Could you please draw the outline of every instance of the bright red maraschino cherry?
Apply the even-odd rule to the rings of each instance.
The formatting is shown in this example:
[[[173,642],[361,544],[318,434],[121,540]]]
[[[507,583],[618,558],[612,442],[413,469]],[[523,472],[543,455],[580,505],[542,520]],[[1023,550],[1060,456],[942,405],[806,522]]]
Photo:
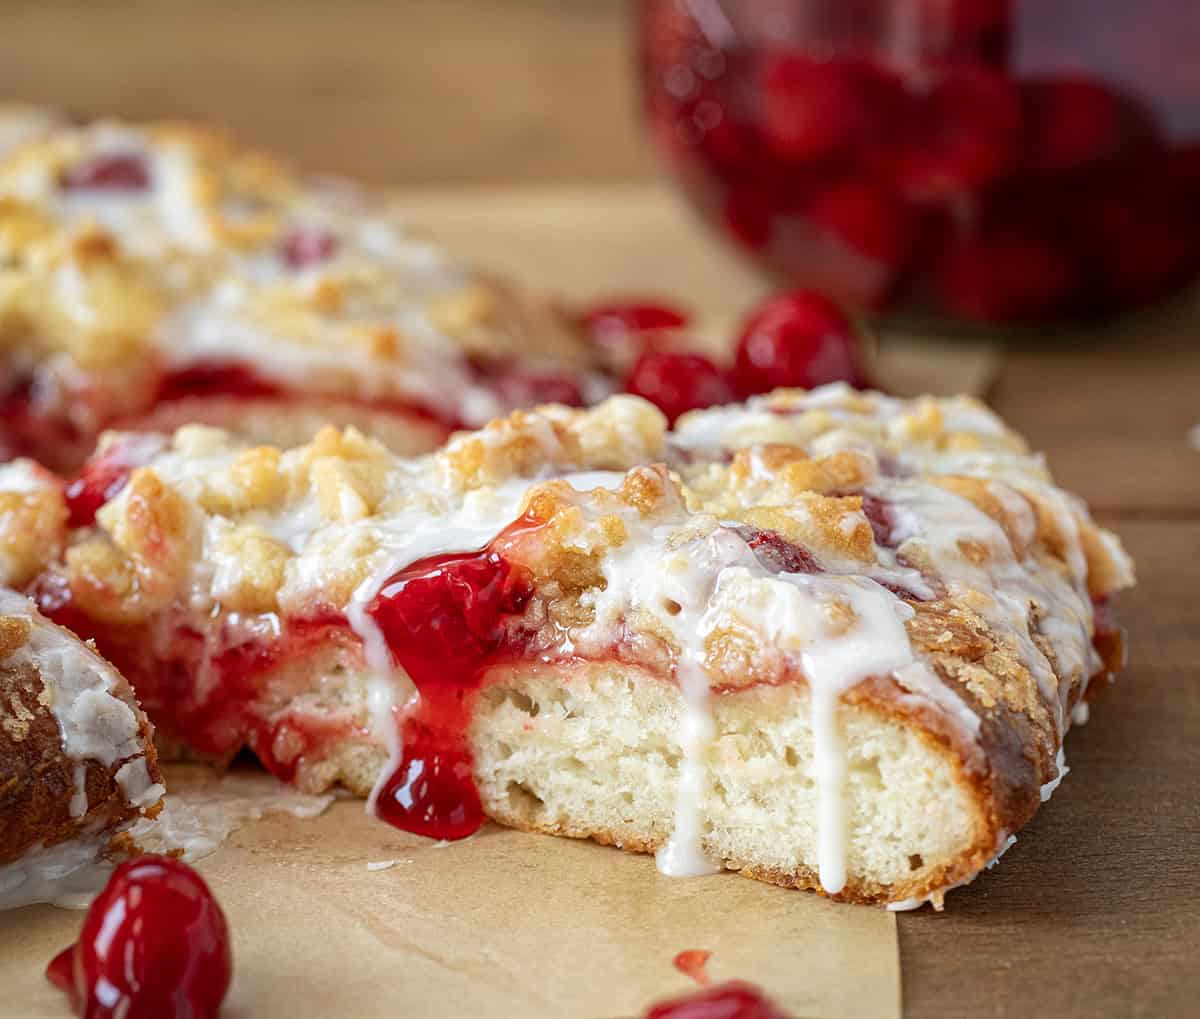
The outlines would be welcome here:
[[[733,375],[738,394],[744,397],[782,387],[810,388],[839,380],[860,386],[863,382],[854,330],[847,316],[829,299],[815,292],[798,290],[770,298],[755,310],[745,324],[737,348]]]
[[[671,422],[687,411],[730,402],[733,398],[733,390],[725,373],[706,357],[695,353],[647,350],[635,361],[625,381],[625,391],[643,397],[656,405]]]
[[[223,912],[203,879],[184,863],[166,856],[141,856],[119,866],[88,911],[78,941],[58,955],[48,966],[47,977],[68,995],[76,1013],[85,1019],[215,1019],[231,981],[232,965],[228,927]]]
[[[734,981],[710,987],[687,996],[663,1002],[651,1007],[645,1015],[645,1019],[788,1019],[785,1015],[764,996],[760,990],[752,985],[738,981]]]
[[[460,839],[477,831],[485,818],[472,773],[472,758],[466,734],[471,697],[489,660],[503,648],[508,635],[503,622],[523,610],[533,592],[524,572],[487,549],[474,553],[437,556],[415,562],[392,577],[367,609],[382,631],[396,662],[404,668],[419,692],[419,702],[403,719],[403,753],[398,766],[385,782],[375,802],[376,816],[400,829],[439,839]]]

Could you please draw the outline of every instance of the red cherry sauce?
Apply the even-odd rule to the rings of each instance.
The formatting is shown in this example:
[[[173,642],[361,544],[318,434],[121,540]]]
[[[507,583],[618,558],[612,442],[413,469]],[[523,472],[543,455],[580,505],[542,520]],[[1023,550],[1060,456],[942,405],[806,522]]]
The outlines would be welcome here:
[[[139,192],[147,190],[151,183],[150,169],[144,157],[136,152],[114,153],[97,156],[70,169],[63,174],[60,182],[63,190],[121,192]]]
[[[31,379],[8,379],[0,396],[0,448],[6,458],[28,456],[49,467],[61,470],[73,468],[78,465],[78,454],[73,452],[81,443],[81,434],[69,419],[59,416],[51,416],[40,410],[33,398]]]
[[[147,855],[122,863],[87,912],[78,941],[55,957],[47,968],[47,979],[67,994],[74,1011],[85,1019],[216,1019],[231,981],[232,960],[228,927],[224,914],[203,879],[188,865],[169,857]]]
[[[159,403],[193,397],[225,396],[250,398],[279,396],[283,391],[282,387],[261,377],[250,366],[233,362],[212,362],[196,364],[168,372],[160,380],[155,402]]]
[[[281,711],[275,706],[285,692],[277,687],[267,691],[265,678],[289,662],[301,660],[339,643],[352,650],[358,640],[339,615],[282,621],[269,639],[241,632],[216,619],[208,635],[183,622],[173,626],[169,616],[152,625],[107,623],[91,618],[79,606],[62,576],[44,575],[30,592],[48,618],[95,642],[98,649],[132,684],[142,705],[161,733],[215,759],[230,759],[243,747],[248,747],[274,776],[289,782],[307,758],[320,757],[327,743],[351,738],[359,731],[353,717]]]
[[[796,573],[813,574],[822,572],[821,567],[808,549],[789,541],[777,532],[759,529],[747,525],[735,528],[736,533],[745,540],[761,564],[773,573]]]
[[[558,403],[570,406],[582,407],[585,401],[578,381],[570,375],[559,371],[522,366],[502,358],[471,357],[468,364],[477,381],[491,387],[505,408],[524,408],[547,403]]]
[[[98,510],[106,503],[117,496],[124,487],[132,471],[146,462],[147,457],[155,448],[149,444],[140,444],[135,440],[110,447],[104,454],[86,462],[78,474],[67,483],[64,491],[69,513],[70,527],[86,527],[93,525]]]
[[[741,981],[732,981],[703,989],[686,996],[662,1002],[651,1007],[645,1014],[644,1019],[787,1019],[786,1015],[767,999],[759,988]]]
[[[294,269],[300,269],[326,261],[335,255],[338,245],[337,238],[330,232],[316,228],[304,228],[295,230],[285,236],[280,246],[280,254],[287,266]]]
[[[382,630],[396,664],[404,668],[418,691],[418,703],[399,720],[403,748],[400,763],[382,785],[374,807],[378,817],[400,829],[440,839],[460,839],[477,831],[485,817],[472,774],[473,761],[466,734],[473,697],[490,665],[521,650],[526,639],[518,621],[534,592],[528,570],[507,560],[498,550],[514,532],[537,524],[523,519],[488,547],[478,552],[434,556],[416,561],[391,577],[367,609]]]
[[[285,404],[291,399],[321,397],[319,392],[297,392],[278,382],[259,375],[251,365],[232,361],[213,361],[193,364],[163,373],[154,400],[154,406],[191,398],[225,398],[261,401],[268,400]],[[368,400],[352,396],[330,396],[343,402],[369,409],[415,417],[444,425],[447,434],[461,423],[426,405],[401,399],[381,400]]]
[[[700,949],[690,949],[679,952],[673,959],[673,964],[676,969],[688,976],[701,986],[706,986],[711,982],[706,967],[711,954],[709,951]]]

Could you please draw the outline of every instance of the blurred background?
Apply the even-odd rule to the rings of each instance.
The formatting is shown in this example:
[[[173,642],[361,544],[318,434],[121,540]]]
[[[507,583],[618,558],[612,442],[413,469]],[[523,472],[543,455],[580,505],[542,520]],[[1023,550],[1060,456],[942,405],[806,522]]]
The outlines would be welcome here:
[[[73,0],[3,0],[0,39],[0,96],[58,105],[82,115],[195,118],[231,128],[241,139],[290,156],[307,169],[348,174],[377,183],[400,185],[643,179],[653,171],[653,159],[639,137],[627,0],[367,0],[268,2],[145,0],[113,3]]]
[[[811,258],[806,222],[862,256],[823,290],[860,276],[903,302],[933,281],[950,312],[908,346],[886,331],[886,385],[901,392],[902,368],[917,388],[986,391],[993,405],[1051,459],[1058,478],[1122,533],[1139,564],[1144,594],[1128,614],[1139,672],[1119,710],[1103,711],[1072,741],[1072,762],[1088,780],[1068,783],[1038,831],[982,897],[965,897],[934,924],[901,918],[907,1005],[914,1015],[1021,1014],[1093,1015],[1099,999],[1113,1015],[1164,1015],[1196,1000],[1188,939],[1165,935],[1196,929],[1194,898],[1177,891],[1195,872],[1195,740],[1200,649],[1196,567],[1200,533],[1200,370],[1193,312],[1154,325],[1138,320],[1107,337],[1090,324],[1065,336],[1054,327],[998,356],[986,346],[924,341],[963,319],[1041,321],[1102,295],[1101,313],[1148,307],[1195,279],[1200,250],[1200,0],[666,0],[639,5],[657,16],[643,53],[651,102],[641,102],[633,0],[422,0],[315,2],[0,0],[0,97],[61,106],[82,116],[182,117],[219,125],[304,167],[409,191],[413,215],[472,257],[580,302],[630,290],[668,297],[719,321],[727,350],[738,320],[772,285],[753,265],[797,256],[808,266],[832,265],[844,247]],[[851,82],[867,82],[907,112],[883,118],[884,169],[829,125],[862,124]],[[958,256],[910,289],[892,290],[898,258]],[[700,231],[668,180],[677,181],[727,238]],[[1147,740],[1174,725],[1194,738]],[[764,24],[778,42],[758,46]],[[695,15],[729,14],[701,27]],[[867,62],[854,54],[865,33]],[[735,259],[735,244],[759,259]]]
[[[399,188],[481,188],[644,183],[668,175],[722,237],[774,282],[806,286],[919,331],[972,334],[989,328],[1108,323],[1177,299],[1200,277],[1200,6],[1195,0],[675,0],[432,0],[258,3],[135,0],[121,3],[6,0],[0,44],[0,96],[59,106],[82,116],[181,117],[227,126],[242,140],[288,156],[303,167]]]

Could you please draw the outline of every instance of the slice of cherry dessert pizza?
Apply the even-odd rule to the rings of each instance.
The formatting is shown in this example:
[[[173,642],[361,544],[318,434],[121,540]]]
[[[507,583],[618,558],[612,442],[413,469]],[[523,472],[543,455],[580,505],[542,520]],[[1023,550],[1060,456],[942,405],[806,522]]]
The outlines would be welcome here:
[[[57,512],[64,525],[24,573],[45,612],[95,641],[132,680],[149,715],[167,736],[218,760],[248,746],[273,773],[311,790],[339,782],[371,798],[377,815],[407,830],[447,839],[468,835],[488,816],[505,824],[656,852],[662,869],[683,875],[722,868],[855,901],[900,904],[933,898],[973,877],[1006,846],[1064,774],[1063,741],[1075,709],[1108,666],[1094,646],[1107,635],[1105,598],[1132,582],[1131,566],[1115,537],[1095,526],[1082,503],[1054,486],[1042,462],[986,408],[968,399],[903,401],[838,385],[684,415],[672,432],[649,403],[617,396],[585,411],[547,405],[456,436],[438,453],[403,460],[354,430],[325,429],[310,443],[286,451],[238,442],[219,430],[193,425],[169,437],[111,435]]]
[[[0,907],[54,898],[70,890],[70,875],[89,865],[108,849],[115,834],[139,817],[156,815],[163,795],[150,724],[138,706],[128,683],[94,649],[40,614],[28,597],[0,586]],[[32,465],[17,463],[0,470],[0,576],[21,579],[33,552],[19,545],[35,545],[65,523],[59,487]]]
[[[105,427],[169,429],[198,420],[241,430],[255,441],[305,442],[326,422],[358,425],[403,453],[430,450],[458,426],[477,426],[515,407],[550,401],[577,404],[603,395],[608,385],[593,345],[555,308],[457,264],[409,233],[388,205],[343,184],[308,182],[262,154],[238,148],[219,134],[180,125],[136,126],[112,122],[62,126],[13,114],[7,153],[0,149],[0,446],[63,469],[79,464]]]

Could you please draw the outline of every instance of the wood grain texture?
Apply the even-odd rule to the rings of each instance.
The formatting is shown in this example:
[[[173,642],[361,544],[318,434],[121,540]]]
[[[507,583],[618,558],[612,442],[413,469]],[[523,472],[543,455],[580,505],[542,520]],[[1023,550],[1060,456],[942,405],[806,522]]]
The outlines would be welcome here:
[[[193,118],[230,127],[241,137],[292,157],[308,169],[350,174],[378,182],[489,182],[498,180],[609,179],[645,175],[654,164],[640,143],[628,33],[628,4],[622,0],[293,0],[186,2],[182,0],[123,0],[119,4],[56,0],[6,0],[0,34],[0,97],[56,104],[83,114]]]
[[[1129,629],[1131,665],[1116,684],[1096,697],[1089,723],[1068,735],[1065,753],[1072,772],[997,867],[948,897],[946,912],[901,914],[899,930],[907,1017],[1192,1016],[1200,997],[1200,971],[1195,962],[1195,936],[1200,927],[1200,902],[1194,892],[1200,855],[1200,661],[1200,521],[1106,521],[1118,526],[1141,570],[1141,587],[1123,600],[1122,616]]]

